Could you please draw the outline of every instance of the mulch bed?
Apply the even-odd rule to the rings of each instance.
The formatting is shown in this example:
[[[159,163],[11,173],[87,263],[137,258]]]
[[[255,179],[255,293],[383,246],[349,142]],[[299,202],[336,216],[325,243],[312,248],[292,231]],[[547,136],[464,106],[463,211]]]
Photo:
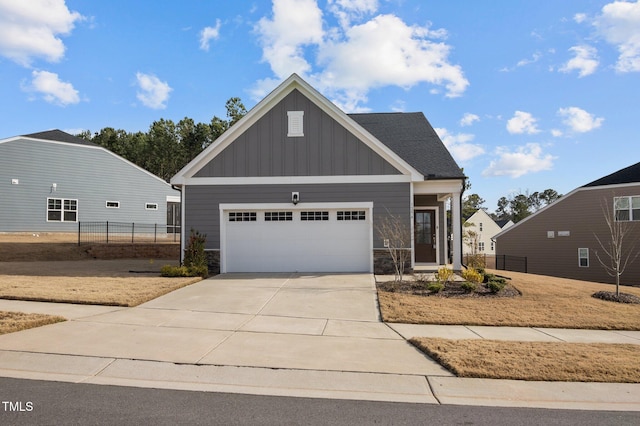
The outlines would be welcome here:
[[[595,298],[619,303],[640,304],[640,297],[631,294],[625,293],[620,293],[617,296],[615,292],[607,291],[599,291],[591,295]]]
[[[462,281],[455,281],[447,283],[444,289],[438,293],[432,293],[427,288],[430,282],[418,281],[403,281],[399,283],[393,281],[377,282],[377,290],[387,292],[409,294],[422,296],[448,298],[478,298],[487,297],[491,298],[514,297],[521,296],[520,291],[509,283],[498,293],[492,293],[490,289],[484,284],[478,284],[475,292],[471,293],[467,292],[462,286]]]

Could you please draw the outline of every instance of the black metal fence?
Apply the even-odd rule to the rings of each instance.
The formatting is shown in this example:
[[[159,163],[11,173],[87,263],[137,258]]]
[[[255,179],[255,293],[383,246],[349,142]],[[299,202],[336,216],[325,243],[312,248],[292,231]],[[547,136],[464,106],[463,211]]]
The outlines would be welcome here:
[[[496,270],[505,270],[517,272],[522,272],[527,273],[527,257],[506,255],[496,255]]]
[[[180,237],[180,226],[153,224],[127,223],[106,221],[108,222],[78,222],[78,245],[96,243],[139,243],[178,242]]]

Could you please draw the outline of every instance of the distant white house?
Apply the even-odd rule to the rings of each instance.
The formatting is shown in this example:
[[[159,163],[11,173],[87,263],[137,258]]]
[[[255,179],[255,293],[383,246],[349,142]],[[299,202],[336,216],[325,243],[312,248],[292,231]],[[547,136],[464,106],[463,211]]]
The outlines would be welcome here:
[[[495,222],[484,210],[480,209],[465,221],[463,229],[464,235],[463,254],[468,255],[477,254],[496,255],[494,236],[513,225],[514,223],[510,220]]]

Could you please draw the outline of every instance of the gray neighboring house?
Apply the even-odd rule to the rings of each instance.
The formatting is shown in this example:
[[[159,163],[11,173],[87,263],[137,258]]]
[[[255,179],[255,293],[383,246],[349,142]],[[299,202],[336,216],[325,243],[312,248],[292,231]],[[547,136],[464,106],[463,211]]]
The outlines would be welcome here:
[[[171,179],[171,183],[181,188],[184,225],[182,239],[183,247],[191,228],[207,235],[206,247],[212,270],[223,272],[367,272],[380,271],[389,266],[387,248],[377,229],[382,219],[391,215],[398,217],[413,237],[407,249],[412,251],[411,266],[437,266],[452,262],[455,269],[461,269],[462,250],[460,201],[465,179],[463,173],[422,113],[345,114],[297,75],[293,74]],[[452,212],[449,225],[446,212],[449,200]],[[452,260],[447,256],[452,243]]]
[[[180,193],[162,179],[98,145],[58,130],[53,130],[0,140],[0,232],[78,232],[78,222],[104,221],[167,225],[175,217],[168,213],[179,212]]]
[[[640,162],[578,188],[530,216],[495,236],[497,255],[522,256],[527,257],[527,271],[530,273],[606,283],[615,283],[615,278],[608,275],[596,257],[596,251],[604,262],[608,260],[596,238],[596,234],[605,245],[610,239],[610,233],[606,224],[603,210],[608,208],[609,212],[616,221],[630,222],[634,232],[627,237],[627,243],[638,242],[635,249],[640,251]],[[621,278],[621,283],[636,284],[640,283],[640,257],[634,263],[630,264]]]

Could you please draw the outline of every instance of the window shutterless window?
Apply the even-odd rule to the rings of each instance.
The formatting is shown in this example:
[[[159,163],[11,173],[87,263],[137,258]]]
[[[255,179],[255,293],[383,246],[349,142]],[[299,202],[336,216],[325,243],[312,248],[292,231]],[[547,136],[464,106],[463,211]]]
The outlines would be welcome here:
[[[361,220],[366,220],[366,214],[364,210],[360,210],[358,211],[338,211],[337,214],[337,219],[338,221]]]
[[[329,212],[327,211],[302,211],[301,214],[301,221],[328,221],[329,219]]]
[[[158,204],[156,203],[146,203],[145,205],[145,209],[148,210],[158,210]]]
[[[120,208],[120,202],[118,201],[106,201],[106,208]]]
[[[77,222],[77,210],[78,200],[51,198],[47,198],[47,221],[70,222]]]
[[[578,248],[578,253],[579,267],[589,267],[589,249],[587,248]]]
[[[293,219],[293,213],[290,211],[287,212],[281,211],[277,212],[265,212],[264,215],[264,220],[267,221],[292,221]]]
[[[229,215],[229,222],[255,222],[257,218],[257,213],[255,212],[230,212]]]
[[[626,196],[622,197],[614,197],[614,213],[616,221],[640,221],[640,196]]]

